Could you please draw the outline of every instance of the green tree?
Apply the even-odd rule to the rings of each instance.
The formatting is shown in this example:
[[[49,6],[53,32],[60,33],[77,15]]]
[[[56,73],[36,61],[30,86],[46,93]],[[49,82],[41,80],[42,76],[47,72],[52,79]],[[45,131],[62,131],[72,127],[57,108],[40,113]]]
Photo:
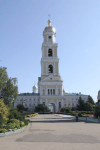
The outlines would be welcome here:
[[[1,66],[0,68],[0,91],[4,86],[5,88],[6,83],[8,79],[7,71],[5,70],[8,68],[4,67],[2,68]]]
[[[7,81],[6,86],[2,88],[1,93],[2,98],[3,96],[4,102],[5,104],[11,106],[9,107],[13,106],[13,99],[16,99],[18,94],[18,87],[13,85],[12,80],[12,78],[9,78]]]
[[[99,115],[100,117],[100,105],[97,104],[97,105],[95,106],[94,115],[97,119]]]
[[[89,94],[87,102],[91,103],[93,106],[95,104],[93,99]]]
[[[24,105],[20,104],[17,105],[17,110],[19,111],[24,110],[22,111],[27,111],[28,109],[29,108],[25,108]]]
[[[85,110],[88,111],[93,111],[93,104],[92,104],[87,101],[85,104]]]
[[[38,106],[36,106],[34,111],[37,112],[49,112],[50,110],[46,107],[48,106],[43,106],[43,104],[38,104]]]
[[[68,107],[63,107],[63,109],[62,107],[60,111],[62,112],[66,112],[67,113],[71,111],[72,110]]]
[[[77,110],[82,111],[86,110],[85,109],[85,105],[84,100],[80,97],[79,97],[77,106]]]

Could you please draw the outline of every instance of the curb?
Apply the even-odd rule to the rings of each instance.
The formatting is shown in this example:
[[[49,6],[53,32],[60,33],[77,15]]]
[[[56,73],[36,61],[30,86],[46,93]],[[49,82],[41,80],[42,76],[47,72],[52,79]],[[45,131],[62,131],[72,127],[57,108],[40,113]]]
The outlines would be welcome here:
[[[16,130],[3,133],[0,133],[0,137],[8,136],[13,134],[18,133],[24,130],[26,126],[27,127],[29,125],[27,125],[25,126],[20,129],[18,129]]]

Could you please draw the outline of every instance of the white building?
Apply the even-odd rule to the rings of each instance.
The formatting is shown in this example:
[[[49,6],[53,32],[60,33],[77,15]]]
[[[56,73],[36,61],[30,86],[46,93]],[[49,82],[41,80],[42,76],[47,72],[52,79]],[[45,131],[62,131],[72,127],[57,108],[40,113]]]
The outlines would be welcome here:
[[[35,85],[33,88],[33,93],[27,93],[26,96],[23,92],[23,94],[18,94],[18,96],[14,103],[14,107],[15,107],[19,104],[22,104],[30,109],[34,111],[35,106],[39,104],[45,104],[45,106],[53,108],[52,111],[56,113],[60,111],[60,109],[64,106],[72,108],[72,107],[76,107],[78,100],[79,97],[81,96],[84,101],[86,102],[88,98],[88,95],[84,95],[80,93],[67,93],[63,88],[63,81],[60,75],[59,70],[59,59],[57,53],[57,49],[58,45],[56,42],[56,30],[55,28],[51,26],[51,22],[50,17],[48,21],[48,26],[46,26],[43,32],[43,35],[44,41],[42,44],[42,49],[41,68],[41,77],[38,77],[38,94],[37,92],[37,88]]]

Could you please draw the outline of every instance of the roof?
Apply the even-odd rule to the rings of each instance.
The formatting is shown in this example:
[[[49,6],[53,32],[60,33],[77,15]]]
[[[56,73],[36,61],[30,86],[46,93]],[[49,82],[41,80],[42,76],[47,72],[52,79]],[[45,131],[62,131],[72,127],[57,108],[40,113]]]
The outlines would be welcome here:
[[[54,27],[50,26],[46,26],[43,32],[43,33],[48,32],[52,32],[56,33],[56,29]]]
[[[39,93],[22,93],[18,94],[18,96],[39,96],[41,94]]]
[[[89,96],[87,95],[76,93],[65,93],[62,95],[66,96],[65,95],[69,96],[73,96],[75,95],[78,96],[76,95],[81,96]]]

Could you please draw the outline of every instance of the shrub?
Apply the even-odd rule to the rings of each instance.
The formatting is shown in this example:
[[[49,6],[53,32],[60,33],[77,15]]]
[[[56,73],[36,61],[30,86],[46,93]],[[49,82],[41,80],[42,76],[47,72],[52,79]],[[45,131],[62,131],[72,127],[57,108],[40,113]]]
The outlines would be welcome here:
[[[49,108],[47,106],[43,106],[43,104],[37,104],[39,105],[35,107],[34,111],[37,112],[50,112]]]
[[[23,113],[23,110],[20,110],[20,113]]]
[[[5,128],[1,129],[0,128],[0,133],[2,133],[5,132],[3,133],[7,132],[7,129],[3,129]]]
[[[19,113],[16,108],[11,108],[9,111],[8,119],[9,117],[9,119],[13,119],[16,118],[17,115],[18,117]]]
[[[82,113],[79,113],[78,116],[81,117],[82,117]]]
[[[15,128],[16,128],[20,129],[21,127],[19,123],[15,123],[14,129]]]
[[[25,126],[25,123],[22,121],[20,121],[20,125],[21,127]]]
[[[8,123],[9,130],[10,129],[14,129],[15,127],[15,123]]]
[[[77,108],[76,107],[72,107],[71,110],[72,111],[76,111]]]
[[[9,129],[13,129],[18,128],[19,130],[20,126],[19,123],[8,123],[8,125]]]
[[[20,120],[21,121],[22,121],[26,118],[23,116],[20,115],[16,116],[16,119]]]
[[[19,111],[24,110],[24,105],[20,104],[17,105],[17,110]]]
[[[1,122],[0,120],[0,124],[2,121],[5,121],[5,123],[8,119],[8,114],[9,110],[8,106],[4,104],[4,99],[2,97],[0,100],[0,114],[2,115],[2,119],[3,119]]]
[[[25,125],[28,125],[29,120],[27,119],[24,120]]]
[[[4,127],[3,126],[4,121],[3,116],[4,115],[0,113],[0,128]]]
[[[9,123],[16,123],[20,124],[20,121],[16,119],[11,119],[10,118]]]

